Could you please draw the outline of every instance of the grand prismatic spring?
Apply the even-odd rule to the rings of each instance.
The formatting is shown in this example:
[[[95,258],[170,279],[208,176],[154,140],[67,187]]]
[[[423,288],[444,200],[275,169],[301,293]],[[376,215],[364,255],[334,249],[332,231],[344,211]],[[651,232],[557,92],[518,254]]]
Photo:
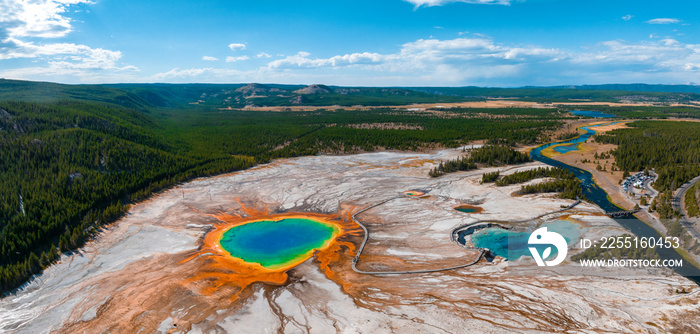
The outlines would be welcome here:
[[[355,248],[351,244],[339,239],[349,234],[358,234],[357,227],[348,225],[349,220],[340,215],[327,215],[310,213],[298,214],[293,213],[279,214],[271,214],[243,206],[244,215],[211,214],[218,221],[205,237],[203,247],[186,261],[204,260],[207,268],[189,279],[190,283],[201,285],[201,290],[206,293],[213,293],[223,286],[232,286],[236,292],[255,282],[264,282],[270,284],[284,284],[287,280],[287,271],[313,257],[320,262],[323,271],[336,257],[341,247]]]
[[[338,235],[339,231],[337,226],[313,218],[297,217],[281,218],[274,220],[258,220],[231,227],[221,234],[220,244],[230,255],[249,263],[256,263],[268,269],[279,269],[295,265],[308,259],[316,249],[326,248],[333,239]]]

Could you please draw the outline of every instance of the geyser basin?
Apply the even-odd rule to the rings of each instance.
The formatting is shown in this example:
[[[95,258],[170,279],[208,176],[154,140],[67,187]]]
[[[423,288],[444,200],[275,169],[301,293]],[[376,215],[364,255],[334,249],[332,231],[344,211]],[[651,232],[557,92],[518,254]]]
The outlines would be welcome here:
[[[454,208],[457,211],[465,213],[481,213],[483,210],[483,208],[475,206],[467,205],[461,205]]]
[[[219,242],[222,248],[232,256],[249,263],[256,263],[268,269],[273,270],[295,266],[312,256],[314,250],[326,248],[330,243],[340,232],[337,226],[316,219],[304,217],[283,217],[278,219],[260,220],[253,221],[231,227],[222,234]]]
[[[425,195],[425,192],[418,190],[409,190],[402,193],[406,196],[413,197],[417,197]]]
[[[529,248],[528,240],[532,231],[526,232],[520,232],[508,230],[498,227],[492,227],[476,231],[471,237],[471,241],[475,247],[482,248],[487,248],[494,254],[505,258],[510,261],[515,261],[523,256],[532,257]],[[570,221],[566,220],[556,220],[556,221],[545,223],[538,227],[548,227],[549,230],[561,234],[570,246],[579,240],[581,232],[578,226]],[[556,255],[556,250],[554,250],[552,256]]]

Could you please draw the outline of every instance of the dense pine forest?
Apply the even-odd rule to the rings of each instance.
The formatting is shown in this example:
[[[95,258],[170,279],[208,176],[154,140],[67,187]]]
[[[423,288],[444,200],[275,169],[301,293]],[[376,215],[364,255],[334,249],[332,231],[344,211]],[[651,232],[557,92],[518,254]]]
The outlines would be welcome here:
[[[579,181],[574,174],[565,169],[556,167],[539,167],[537,168],[513,173],[501,177],[500,172],[486,173],[482,174],[482,183],[494,183],[498,186],[505,186],[527,182],[539,178],[554,178],[554,180],[539,183],[531,185],[522,186],[518,193],[520,195],[537,193],[560,192],[560,197],[570,199],[584,198],[582,189]]]
[[[557,179],[540,183],[522,186],[518,193],[521,195],[539,193],[545,193],[558,192],[560,198],[572,199],[583,198],[583,191],[579,179],[575,177],[571,179]]]
[[[171,110],[158,112],[153,117],[162,125],[168,136],[178,137],[190,143],[199,152],[223,152],[231,154],[273,158],[324,153],[355,153],[380,149],[415,150],[424,148],[455,147],[467,142],[484,139],[492,143],[513,144],[531,144],[541,142],[543,133],[557,129],[562,123],[562,117],[554,110],[525,109],[511,108],[502,110],[484,109],[449,109],[443,114],[426,111],[414,111],[381,108],[369,110],[328,110],[279,112],[254,110]]]
[[[697,183],[688,190],[685,195],[685,203],[688,216],[693,217],[700,217],[700,207],[698,203],[698,194],[700,191],[700,183]]]
[[[594,137],[596,142],[614,144],[619,146],[612,152],[617,168],[630,173],[654,168],[659,177],[654,184],[655,189],[662,192],[675,190],[681,185],[696,176],[700,175],[700,123],[696,122],[661,121],[637,121],[629,124],[630,129],[618,129]]]
[[[449,173],[460,171],[472,170],[477,169],[477,164],[488,166],[497,166],[519,164],[532,161],[528,154],[520,152],[508,146],[498,145],[486,145],[478,148],[470,149],[465,149],[466,154],[464,157],[439,163],[437,167],[428,172],[431,177],[437,177]],[[497,177],[497,175],[488,175],[486,179]]]
[[[497,186],[505,186],[513,184],[522,183],[538,178],[544,178],[546,177],[562,179],[574,179],[575,175],[567,170],[562,168],[554,167],[537,167],[539,168],[517,172],[504,176],[495,182]]]

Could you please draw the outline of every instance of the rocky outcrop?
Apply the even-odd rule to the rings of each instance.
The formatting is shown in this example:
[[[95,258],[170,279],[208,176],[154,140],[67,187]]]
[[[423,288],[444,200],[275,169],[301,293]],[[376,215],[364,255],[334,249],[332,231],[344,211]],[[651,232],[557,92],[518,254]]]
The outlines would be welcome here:
[[[289,100],[291,105],[298,105],[303,103],[303,97],[301,96],[298,96],[294,97]]]
[[[352,94],[357,94],[361,92],[361,90],[356,88],[339,88],[335,90],[336,93],[345,95]]]
[[[294,91],[294,93],[301,94],[328,94],[333,92],[333,90],[328,87],[324,85],[318,84],[313,84],[298,90]]]
[[[280,92],[281,90],[279,89],[260,84],[256,83],[252,83],[245,86],[239,88],[234,91],[240,93],[245,96],[257,95],[261,95],[272,92]]]

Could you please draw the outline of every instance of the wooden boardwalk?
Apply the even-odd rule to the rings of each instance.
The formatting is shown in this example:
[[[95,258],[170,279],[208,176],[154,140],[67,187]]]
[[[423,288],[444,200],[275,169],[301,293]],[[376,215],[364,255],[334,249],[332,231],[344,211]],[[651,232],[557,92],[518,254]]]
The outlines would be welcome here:
[[[473,261],[463,264],[448,267],[432,269],[418,270],[386,271],[367,271],[358,269],[356,266],[360,259],[360,257],[369,239],[369,231],[361,222],[356,219],[356,216],[364,212],[396,199],[404,197],[405,196],[396,196],[372,205],[357,212],[352,215],[353,221],[359,225],[364,230],[364,237],[356,255],[352,261],[352,269],[357,273],[373,275],[390,275],[413,274],[431,273],[457,269],[468,267],[478,263],[488,251],[487,249],[479,248],[466,248],[457,241],[458,232],[473,225],[483,224],[484,222],[480,221],[470,224],[467,226],[462,225],[454,229],[451,234],[451,240],[467,250],[474,250],[479,251],[478,255]],[[581,201],[578,197],[576,201],[566,208],[543,214],[532,219],[537,219],[546,215],[564,211],[571,209],[580,203]]]

